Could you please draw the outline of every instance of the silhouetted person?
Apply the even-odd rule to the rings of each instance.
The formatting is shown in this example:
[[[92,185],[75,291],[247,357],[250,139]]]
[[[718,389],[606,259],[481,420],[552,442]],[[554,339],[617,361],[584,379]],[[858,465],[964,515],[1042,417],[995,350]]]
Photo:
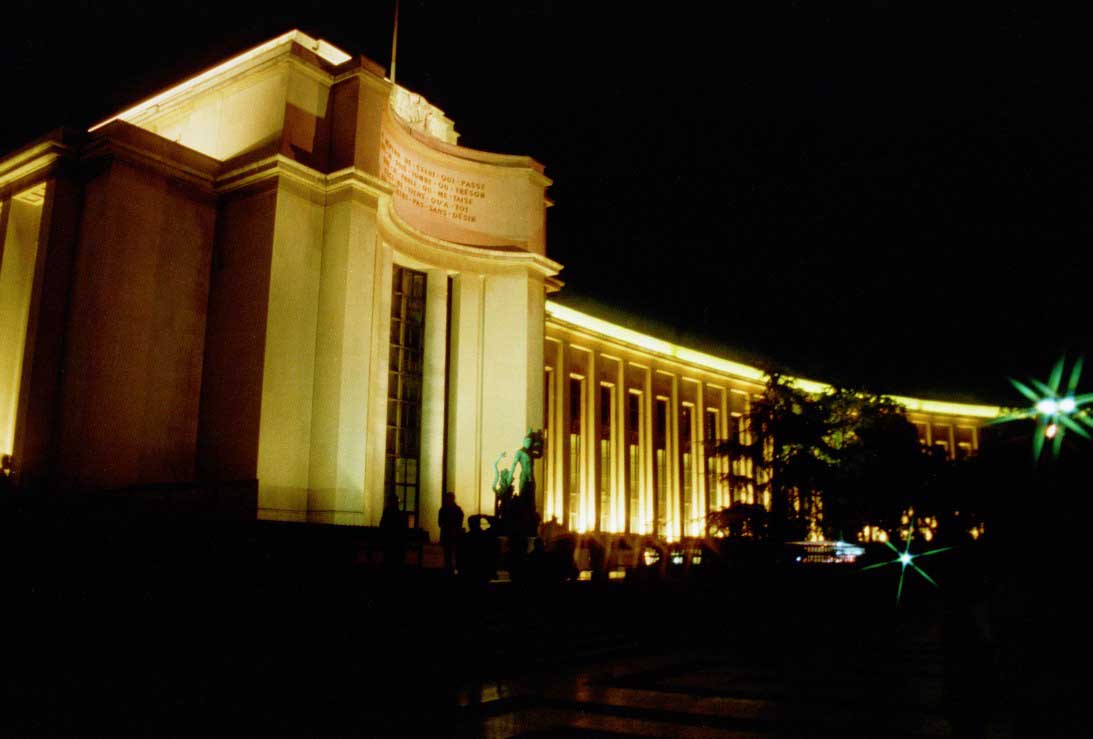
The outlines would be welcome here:
[[[387,494],[380,522],[380,526],[384,549],[384,564],[386,569],[395,570],[401,568],[405,561],[407,530],[407,523],[406,518],[400,506],[398,496],[392,492]]]
[[[547,545],[552,542],[564,530],[554,515],[549,521],[541,525],[541,537]]]
[[[464,511],[456,503],[454,492],[446,492],[443,496],[443,502],[438,514],[438,521],[440,532],[440,542],[443,548],[445,569],[448,574],[454,574],[456,568],[457,554],[463,534]]]
[[[472,515],[468,520],[468,531],[465,537],[460,552],[460,571],[472,581],[487,582],[496,576],[498,548],[496,533],[492,530],[484,530],[482,526],[487,517],[480,515]]]

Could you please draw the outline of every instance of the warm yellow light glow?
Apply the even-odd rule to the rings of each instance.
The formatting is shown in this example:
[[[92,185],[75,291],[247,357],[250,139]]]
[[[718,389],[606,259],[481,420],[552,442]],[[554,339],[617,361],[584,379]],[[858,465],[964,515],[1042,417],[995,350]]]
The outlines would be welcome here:
[[[673,359],[740,379],[760,383],[765,380],[765,373],[758,368],[707,354],[635,331],[556,303],[552,301],[546,301],[546,310],[548,317],[584,330],[599,334],[607,338]],[[939,401],[892,395],[891,398],[906,407],[908,411],[934,414],[981,418],[996,418],[1003,414],[1001,407]],[[821,393],[834,389],[828,384],[803,378],[789,378],[795,386],[809,393]]]
[[[292,30],[213,67],[118,114],[91,127],[88,131],[94,131],[116,120],[128,121],[173,97],[194,89],[215,78],[282,45],[293,41],[310,50],[331,64],[338,65],[352,58],[349,54],[321,39],[314,39],[297,30]]]
[[[28,323],[30,319],[35,269],[37,259],[44,187],[40,186],[17,194],[6,203],[0,203],[0,215],[6,209],[7,228],[0,234],[0,455],[13,454],[16,431],[16,422]]]
[[[858,540],[864,542],[884,542],[888,540],[887,532],[877,526],[865,525],[858,537]]]
[[[762,382],[765,374],[759,369],[713,356],[671,343],[603,320],[558,304],[551,301],[546,301],[546,311],[549,316],[566,323],[645,350],[756,382]]]
[[[891,398],[905,407],[908,411],[935,414],[982,418],[995,418],[1003,415],[1003,409],[996,406],[977,405],[920,399],[903,396],[892,395]]]

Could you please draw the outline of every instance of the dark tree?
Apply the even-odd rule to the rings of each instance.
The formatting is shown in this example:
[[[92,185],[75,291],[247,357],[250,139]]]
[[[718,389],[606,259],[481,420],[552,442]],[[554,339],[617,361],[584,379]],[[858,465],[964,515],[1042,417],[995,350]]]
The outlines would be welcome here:
[[[928,513],[940,519],[955,480],[952,464],[934,458],[922,447],[904,407],[892,399],[860,389],[835,389],[819,394],[805,392],[784,375],[770,372],[764,392],[752,402],[743,432],[716,444],[713,452],[744,464],[730,465],[729,484],[735,494],[752,484],[758,494],[770,494],[770,516],[762,527],[749,525],[753,515],[739,504],[710,514],[710,531],[730,536],[763,530],[776,540],[802,539],[810,533],[853,540],[866,524],[892,531],[899,527],[903,513],[913,508],[919,516]]]
[[[800,539],[807,535],[811,516],[820,508],[820,494],[828,480],[833,459],[829,441],[831,430],[825,407],[812,396],[794,385],[785,375],[773,371],[768,377],[764,392],[751,403],[744,432],[715,445],[714,453],[745,462],[746,472],[729,472],[730,489],[735,491],[752,484],[757,494],[769,493],[771,508],[767,529],[771,537],[778,540]]]
[[[831,444],[833,460],[824,497],[825,530],[835,538],[852,539],[867,524],[891,530],[897,526],[904,511],[915,507],[927,492],[930,476],[931,465],[904,407],[890,398],[859,390],[838,389],[817,399],[817,403],[825,406],[832,430]]]

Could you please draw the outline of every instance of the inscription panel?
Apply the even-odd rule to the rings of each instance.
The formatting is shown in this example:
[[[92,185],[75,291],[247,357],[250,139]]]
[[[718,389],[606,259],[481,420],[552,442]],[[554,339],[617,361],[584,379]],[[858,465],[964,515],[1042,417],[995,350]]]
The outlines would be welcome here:
[[[437,167],[413,158],[396,146],[388,136],[382,136],[381,176],[394,186],[396,195],[402,201],[414,207],[427,210],[431,215],[462,223],[477,223],[481,206],[486,204],[487,186],[485,181],[441,171]]]
[[[394,187],[393,199],[396,212],[409,224],[430,236],[458,243],[486,246],[514,246],[527,248],[529,236],[535,228],[530,223],[534,204],[543,202],[542,188],[533,185],[525,169],[484,163],[458,157],[458,147],[448,146],[454,153],[438,150],[416,139],[391,116],[385,116],[380,139],[380,175]],[[541,204],[538,226],[541,231]]]

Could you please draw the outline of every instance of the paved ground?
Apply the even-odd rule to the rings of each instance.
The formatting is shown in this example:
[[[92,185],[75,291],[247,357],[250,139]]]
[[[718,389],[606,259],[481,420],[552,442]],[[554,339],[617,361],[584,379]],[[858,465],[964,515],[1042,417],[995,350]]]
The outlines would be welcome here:
[[[986,582],[990,567],[966,554],[931,570],[943,588],[910,580],[899,607],[894,603],[896,572],[698,572],[670,582],[625,581],[528,587],[512,584],[477,587],[417,569],[388,577],[312,546],[266,547],[248,531],[183,528],[101,539],[97,530],[55,539],[27,536],[6,551],[8,628],[4,656],[4,700],[0,736],[290,736],[730,736],[799,737],[1078,736],[1084,732],[1083,641],[1073,638],[1083,620],[1066,605],[1050,610],[1045,597],[1057,587],[1033,578]]]
[[[944,737],[958,735],[1012,736],[1012,721],[996,703],[982,712],[980,691],[952,685],[958,677],[946,660],[954,658],[945,640],[946,603],[934,594],[914,589],[921,603],[892,608],[890,582],[869,581],[866,591],[888,597],[871,605],[877,614],[864,613],[853,593],[858,583],[821,577],[818,582],[784,583],[818,599],[826,591],[831,599],[802,603],[795,609],[771,609],[782,600],[766,588],[737,592],[735,598],[666,590],[661,597],[704,610],[661,611],[664,627],[675,633],[655,647],[619,630],[596,639],[586,632],[584,648],[572,637],[569,662],[546,665],[522,675],[470,682],[460,693],[459,732],[466,736],[653,736],[740,737],[765,736]],[[960,699],[976,702],[974,725],[953,725],[961,720]]]
[[[460,727],[465,736],[592,736],[603,735],[711,737],[832,736],[952,737],[952,724],[946,716],[944,658],[939,636],[929,624],[923,632],[891,645],[867,639],[851,655],[818,637],[811,647],[794,653],[770,652],[757,643],[666,650],[640,656],[608,658],[568,669],[543,671],[517,679],[473,684],[460,697],[465,708]]]

